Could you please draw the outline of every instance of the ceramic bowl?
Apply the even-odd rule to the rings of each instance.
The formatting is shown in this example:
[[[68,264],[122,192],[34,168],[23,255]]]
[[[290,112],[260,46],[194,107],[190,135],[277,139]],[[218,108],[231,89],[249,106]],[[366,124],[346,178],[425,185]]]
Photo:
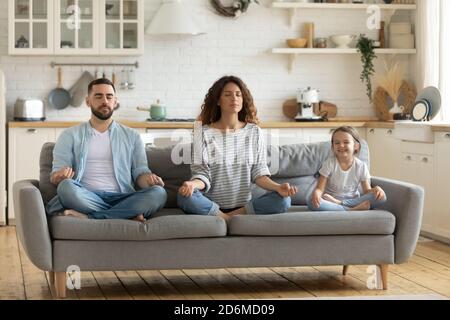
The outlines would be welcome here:
[[[336,48],[349,48],[349,44],[355,39],[355,36],[353,35],[335,35],[330,37],[331,41],[336,45]]]
[[[291,48],[303,48],[305,47],[307,43],[307,39],[303,38],[298,38],[294,39],[287,39],[286,41],[287,45]]]

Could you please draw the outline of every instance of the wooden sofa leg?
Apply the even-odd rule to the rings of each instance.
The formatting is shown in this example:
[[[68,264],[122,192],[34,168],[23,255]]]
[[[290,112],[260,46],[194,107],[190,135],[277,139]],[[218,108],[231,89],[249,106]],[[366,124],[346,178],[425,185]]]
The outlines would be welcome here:
[[[383,290],[388,290],[388,271],[389,265],[379,265],[381,271],[381,275],[382,281]]]
[[[48,273],[48,277],[49,279],[50,285],[54,287],[55,283],[55,273],[53,271],[49,271]]]
[[[344,276],[347,275],[349,267],[349,265],[344,265],[343,268],[343,274]]]
[[[55,289],[57,297],[58,298],[65,298],[66,296],[66,272],[56,272],[54,273],[55,285]]]

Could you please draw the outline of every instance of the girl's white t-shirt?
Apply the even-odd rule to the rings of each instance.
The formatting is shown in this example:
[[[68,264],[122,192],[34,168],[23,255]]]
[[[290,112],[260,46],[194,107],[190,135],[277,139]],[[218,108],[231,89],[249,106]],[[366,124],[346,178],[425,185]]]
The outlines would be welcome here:
[[[336,157],[332,156],[325,161],[319,171],[320,174],[328,179],[325,192],[338,199],[352,199],[360,196],[358,189],[361,182],[366,181],[370,181],[370,174],[366,164],[355,156],[352,166],[346,171],[342,170]]]

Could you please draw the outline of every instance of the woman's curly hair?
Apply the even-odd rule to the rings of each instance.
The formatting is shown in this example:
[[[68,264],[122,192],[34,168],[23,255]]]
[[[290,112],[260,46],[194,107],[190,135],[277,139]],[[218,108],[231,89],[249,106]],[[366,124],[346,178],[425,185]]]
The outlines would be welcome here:
[[[235,76],[224,76],[215,82],[206,95],[203,103],[201,107],[201,112],[197,119],[205,126],[218,121],[221,117],[221,110],[219,104],[220,97],[225,86],[230,82],[235,84],[241,89],[243,101],[243,106],[241,110],[237,115],[240,122],[259,124],[259,120],[257,117],[257,111],[253,101],[253,98],[249,90],[243,81],[239,78]]]

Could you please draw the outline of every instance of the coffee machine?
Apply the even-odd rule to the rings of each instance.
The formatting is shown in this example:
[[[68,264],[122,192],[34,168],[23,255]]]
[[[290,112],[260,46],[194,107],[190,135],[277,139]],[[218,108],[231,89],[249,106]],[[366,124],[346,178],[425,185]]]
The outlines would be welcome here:
[[[313,109],[315,103],[319,103],[319,97],[318,90],[309,87],[306,89],[300,89],[297,93],[297,101],[299,112],[295,119],[295,120],[300,122],[315,121],[322,121],[326,120],[323,117],[315,115]]]

